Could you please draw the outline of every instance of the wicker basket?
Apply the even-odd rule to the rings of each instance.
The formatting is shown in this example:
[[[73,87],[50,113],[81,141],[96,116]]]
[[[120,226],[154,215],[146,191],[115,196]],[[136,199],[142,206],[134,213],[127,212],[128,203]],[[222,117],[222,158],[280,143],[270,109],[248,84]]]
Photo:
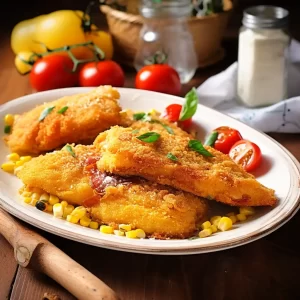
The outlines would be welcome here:
[[[198,61],[198,67],[204,67],[215,63],[224,58],[224,51],[221,45],[222,40],[229,18],[232,8],[225,12],[203,17],[190,17],[188,23],[194,40]],[[137,49],[139,33],[143,23],[143,19],[141,15],[131,14],[116,10],[103,4],[100,9],[106,16],[108,24],[109,30],[113,38],[113,42],[115,51],[114,55],[114,59],[119,62],[126,65],[132,66]]]

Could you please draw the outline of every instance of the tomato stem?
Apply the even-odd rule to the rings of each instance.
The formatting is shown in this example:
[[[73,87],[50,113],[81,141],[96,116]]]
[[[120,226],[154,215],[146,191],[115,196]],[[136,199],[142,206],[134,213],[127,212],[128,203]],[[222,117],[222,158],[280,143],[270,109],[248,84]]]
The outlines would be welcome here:
[[[89,32],[91,31],[91,27],[92,23],[91,16],[90,17],[91,9],[95,6],[96,2],[94,1],[90,1],[82,17],[82,22],[81,26],[84,32]]]
[[[156,51],[153,56],[152,56],[148,58],[144,61],[145,65],[162,64],[166,63],[168,58],[167,52],[166,54],[163,50],[159,50],[161,51]]]

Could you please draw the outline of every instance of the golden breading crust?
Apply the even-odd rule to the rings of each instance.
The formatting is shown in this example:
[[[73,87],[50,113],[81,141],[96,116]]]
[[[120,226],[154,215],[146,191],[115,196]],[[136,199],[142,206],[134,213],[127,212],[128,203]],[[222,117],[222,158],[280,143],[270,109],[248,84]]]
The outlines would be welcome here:
[[[133,133],[131,128],[123,128],[118,126],[114,126],[109,130],[100,134],[95,140],[94,144],[101,153],[101,157],[97,164],[98,168],[102,171],[110,172],[124,176],[129,175],[141,176],[147,179],[198,195],[205,198],[213,199],[234,206],[272,206],[276,204],[276,198],[274,194],[274,190],[268,188],[259,183],[254,176],[244,171],[242,167],[233,162],[228,156],[210,147],[206,147],[215,157],[206,157],[196,152],[188,147],[189,138],[182,137],[161,132],[161,136],[158,141],[151,143],[142,142],[136,137],[146,131],[141,131],[137,134]],[[179,161],[173,161],[167,157],[167,153],[171,153],[177,157]]]
[[[55,149],[67,143],[92,142],[97,135],[111,126],[120,124],[120,113],[121,109],[118,102],[120,96],[118,91],[110,86],[101,86],[87,93],[67,96],[55,101],[46,103],[16,117],[13,125],[12,132],[5,140],[11,151],[21,154],[38,154]],[[43,121],[39,121],[40,116],[45,108],[49,108],[54,106],[55,107],[45,118]],[[67,106],[69,108],[62,114],[56,113],[62,108]]]

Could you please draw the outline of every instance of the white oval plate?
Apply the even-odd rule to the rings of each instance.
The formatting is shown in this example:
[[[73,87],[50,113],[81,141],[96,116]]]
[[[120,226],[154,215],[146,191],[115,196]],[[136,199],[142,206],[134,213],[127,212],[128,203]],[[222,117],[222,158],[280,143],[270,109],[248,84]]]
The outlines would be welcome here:
[[[21,185],[20,180],[15,177],[0,170],[0,205],[7,211],[26,222],[54,234],[76,241],[100,247],[123,251],[153,254],[192,254],[219,251],[248,243],[263,237],[277,229],[293,217],[299,207],[300,195],[300,166],[296,159],[281,145],[269,137],[230,117],[206,107],[199,105],[197,112],[193,119],[199,129],[199,138],[203,139],[205,135],[218,126],[230,126],[239,130],[244,138],[252,140],[260,146],[264,157],[264,162],[255,175],[260,182],[270,188],[274,189],[279,200],[278,205],[274,208],[259,208],[254,216],[246,221],[238,224],[230,231],[217,233],[207,238],[190,240],[156,240],[152,239],[134,240],[112,235],[105,235],[98,231],[72,224],[60,219],[55,219],[52,215],[42,212],[31,206],[23,203],[18,194],[18,190]],[[121,98],[121,105],[124,109],[129,108],[136,110],[147,111],[154,108],[162,112],[166,106],[172,103],[182,103],[183,99],[169,95],[134,89],[120,88]],[[56,99],[65,95],[69,95],[88,91],[90,88],[68,88],[38,93],[19,98],[0,106],[0,120],[8,113],[17,114],[28,110],[39,104]],[[9,151],[2,141],[0,147],[0,163],[4,162]]]

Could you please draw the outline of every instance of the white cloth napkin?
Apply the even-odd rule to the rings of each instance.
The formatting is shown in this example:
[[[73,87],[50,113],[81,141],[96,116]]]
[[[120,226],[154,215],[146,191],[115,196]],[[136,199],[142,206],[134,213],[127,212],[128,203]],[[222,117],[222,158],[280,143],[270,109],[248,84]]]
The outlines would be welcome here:
[[[200,103],[204,105],[215,109],[233,117],[259,130],[266,132],[300,133],[300,43],[292,39],[289,49],[288,78],[288,98],[276,104],[261,108],[249,108],[242,105],[236,101],[237,62],[234,63],[224,71],[208,79],[201,85],[197,89]]]

